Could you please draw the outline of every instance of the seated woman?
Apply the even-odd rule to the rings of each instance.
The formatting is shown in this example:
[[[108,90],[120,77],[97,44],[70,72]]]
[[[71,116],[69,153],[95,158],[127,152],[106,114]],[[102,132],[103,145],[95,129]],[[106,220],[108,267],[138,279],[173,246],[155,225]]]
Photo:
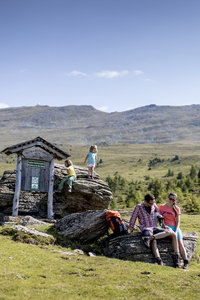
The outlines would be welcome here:
[[[176,204],[177,197],[176,193],[173,192],[169,194],[167,203],[159,206],[159,210],[160,212],[163,216],[165,225],[169,227],[177,234],[178,242],[180,253],[183,259],[184,263],[184,264],[183,268],[186,269],[188,268],[188,263],[187,254],[184,246],[182,237],[182,233],[179,227],[180,225],[180,213],[181,215],[180,209]]]

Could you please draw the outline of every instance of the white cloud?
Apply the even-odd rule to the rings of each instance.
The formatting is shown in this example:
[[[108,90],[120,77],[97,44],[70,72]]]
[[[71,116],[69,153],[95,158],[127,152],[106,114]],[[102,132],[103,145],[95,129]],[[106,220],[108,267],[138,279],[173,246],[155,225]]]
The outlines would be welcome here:
[[[9,106],[8,105],[4,103],[0,103],[0,109],[4,108],[8,108]]]
[[[145,73],[141,70],[134,70],[134,75],[138,75],[136,76],[141,75]]]
[[[104,71],[97,73],[96,74],[97,77],[111,79],[124,76],[129,74],[129,71],[125,70],[121,71],[115,71],[108,70]]]
[[[75,77],[80,76],[87,76],[87,74],[83,72],[75,70],[74,70],[71,72],[66,74],[69,76]]]
[[[104,106],[97,108],[98,110],[106,112],[106,110],[107,112],[109,108],[107,106]]]

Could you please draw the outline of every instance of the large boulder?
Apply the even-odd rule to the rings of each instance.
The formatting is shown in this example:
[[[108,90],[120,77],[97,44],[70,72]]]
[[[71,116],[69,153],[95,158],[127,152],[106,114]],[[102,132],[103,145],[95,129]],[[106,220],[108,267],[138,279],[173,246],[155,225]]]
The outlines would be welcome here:
[[[75,240],[86,243],[94,240],[97,239],[102,236],[107,232],[107,227],[105,219],[107,210],[99,211],[90,211],[79,213],[74,213],[67,216],[66,216],[60,220],[58,220],[54,226],[55,230],[60,234],[70,239]]]
[[[145,248],[141,238],[141,233],[135,233],[135,235],[133,236],[129,234],[128,235],[120,236],[110,240],[107,244],[107,246],[104,250],[105,255],[109,257],[121,259],[126,260],[146,262],[151,263],[155,263],[155,259],[150,249]],[[163,239],[157,240],[158,249],[165,265],[169,266],[173,266],[173,263],[171,255],[172,251],[172,244],[170,238]],[[194,233],[183,233],[183,240],[189,260],[191,260],[193,254],[195,250],[198,238],[197,233],[193,232]]]
[[[71,213],[82,212],[89,210],[100,210],[108,208],[112,198],[112,193],[106,183],[100,179],[99,175],[96,172],[93,180],[89,180],[87,176],[87,169],[81,167],[75,166],[75,170],[77,175],[77,179],[73,186],[72,193],[68,193],[66,185],[61,193],[57,192],[54,193],[53,202],[53,209],[55,218],[61,218]],[[41,193],[34,191],[21,191],[20,195],[19,210],[19,215],[29,215],[36,216],[40,218],[46,218],[47,214],[47,205],[48,193]],[[15,185],[16,171],[5,171],[0,181],[0,209],[2,216],[7,215],[11,215],[12,213],[13,198],[15,189]],[[56,191],[61,180],[68,175],[64,166],[56,164],[54,168],[54,190]]]

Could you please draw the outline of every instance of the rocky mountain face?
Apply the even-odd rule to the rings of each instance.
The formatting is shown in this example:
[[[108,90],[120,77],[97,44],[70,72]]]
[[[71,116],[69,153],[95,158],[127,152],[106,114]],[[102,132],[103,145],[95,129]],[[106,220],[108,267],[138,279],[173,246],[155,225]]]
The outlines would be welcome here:
[[[200,105],[180,106],[164,106],[150,105],[123,112],[119,112],[107,113],[97,110],[91,106],[74,106],[56,107],[42,106],[28,107],[8,108],[0,110],[0,124],[1,144],[5,147],[22,141],[31,139],[38,135],[52,142],[60,144],[76,144],[83,145],[97,143],[106,143],[110,144],[115,143],[165,143],[185,141],[194,142],[200,140]]]

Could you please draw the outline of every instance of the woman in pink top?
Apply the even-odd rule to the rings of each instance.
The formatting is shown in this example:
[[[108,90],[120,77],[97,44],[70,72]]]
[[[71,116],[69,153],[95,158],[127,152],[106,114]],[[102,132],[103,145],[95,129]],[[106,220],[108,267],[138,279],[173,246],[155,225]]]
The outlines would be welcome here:
[[[180,227],[180,216],[181,214],[180,209],[176,204],[177,197],[176,193],[173,192],[169,194],[167,203],[159,206],[159,210],[162,215],[163,215],[164,219],[164,223],[174,231],[177,235],[180,252],[182,257],[184,261],[184,265],[183,268],[187,270],[189,261],[188,263],[187,255],[183,242],[182,233],[179,227]]]

